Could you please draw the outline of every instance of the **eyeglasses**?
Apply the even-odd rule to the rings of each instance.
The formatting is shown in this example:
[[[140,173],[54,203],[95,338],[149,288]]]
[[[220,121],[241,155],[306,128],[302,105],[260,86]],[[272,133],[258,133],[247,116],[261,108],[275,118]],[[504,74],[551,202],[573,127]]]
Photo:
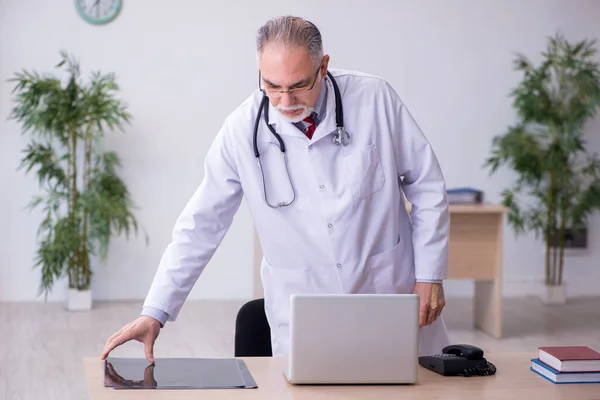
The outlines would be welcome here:
[[[316,72],[312,83],[309,88],[308,84],[301,87],[298,87],[286,90],[282,90],[274,88],[263,87],[262,82],[260,71],[259,72],[259,89],[265,93],[271,98],[280,98],[286,93],[292,96],[297,97],[301,97],[310,94],[314,87],[318,79],[318,75],[322,67],[320,66]]]

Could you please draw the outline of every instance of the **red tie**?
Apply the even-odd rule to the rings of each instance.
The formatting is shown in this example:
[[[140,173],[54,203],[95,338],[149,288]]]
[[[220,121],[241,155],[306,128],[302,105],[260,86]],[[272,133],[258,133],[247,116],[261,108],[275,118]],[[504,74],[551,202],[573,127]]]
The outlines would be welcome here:
[[[309,124],[306,131],[306,136],[310,139],[312,139],[313,134],[316,128],[316,126],[315,122],[311,116],[307,117],[306,117],[303,121]]]

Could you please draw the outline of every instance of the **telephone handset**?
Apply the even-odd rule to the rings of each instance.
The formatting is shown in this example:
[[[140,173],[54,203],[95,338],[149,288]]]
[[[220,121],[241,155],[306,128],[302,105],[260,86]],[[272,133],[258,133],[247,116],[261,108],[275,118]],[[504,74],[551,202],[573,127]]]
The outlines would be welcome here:
[[[436,354],[429,356],[419,356],[419,364],[423,367],[445,376],[484,376],[496,374],[496,367],[485,359],[483,350],[475,346],[467,344],[457,344],[444,347],[441,354]]]

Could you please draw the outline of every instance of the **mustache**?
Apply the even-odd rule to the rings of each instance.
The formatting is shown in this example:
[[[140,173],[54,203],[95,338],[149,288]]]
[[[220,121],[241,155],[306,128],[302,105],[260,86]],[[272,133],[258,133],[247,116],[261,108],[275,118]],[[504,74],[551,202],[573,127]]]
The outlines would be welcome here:
[[[303,105],[295,105],[287,107],[281,106],[283,105],[278,105],[277,108],[280,111],[295,111],[300,109],[305,110],[309,109],[308,108],[307,106]]]

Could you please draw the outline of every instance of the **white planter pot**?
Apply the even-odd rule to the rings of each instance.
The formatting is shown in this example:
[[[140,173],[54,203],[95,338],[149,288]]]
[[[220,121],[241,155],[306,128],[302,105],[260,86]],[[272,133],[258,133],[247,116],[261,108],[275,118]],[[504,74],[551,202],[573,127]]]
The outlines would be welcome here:
[[[82,291],[75,289],[69,287],[68,292],[66,306],[69,311],[84,311],[91,310],[92,306],[92,294],[91,289],[86,290]]]
[[[544,288],[543,297],[542,299],[544,303],[549,305],[564,304],[566,303],[566,293],[565,286],[563,283],[562,285],[552,286],[546,285]]]

